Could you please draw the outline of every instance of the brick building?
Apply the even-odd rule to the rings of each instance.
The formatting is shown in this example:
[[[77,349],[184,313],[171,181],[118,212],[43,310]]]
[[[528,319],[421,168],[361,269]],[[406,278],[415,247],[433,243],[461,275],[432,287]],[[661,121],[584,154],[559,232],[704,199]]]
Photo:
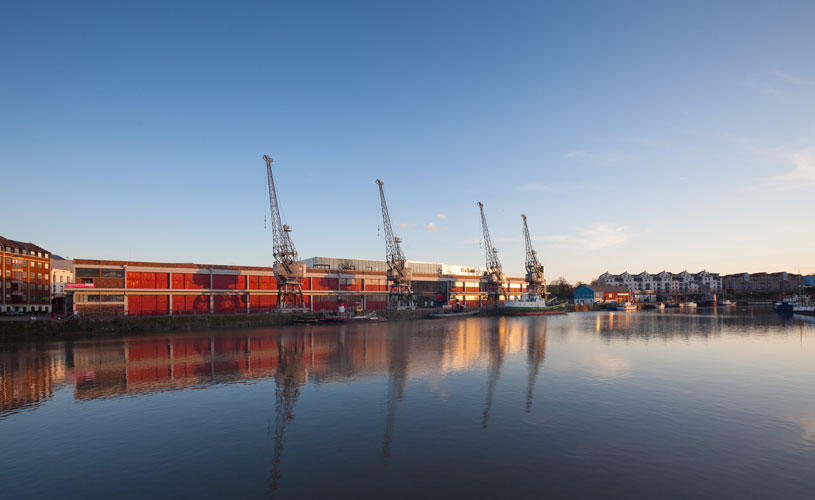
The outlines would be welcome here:
[[[32,243],[25,243],[5,238],[0,235],[0,287],[3,291],[0,295],[0,312],[18,311],[23,312],[51,312],[50,291],[50,252]]]
[[[760,272],[758,273],[742,273],[727,275],[723,277],[723,285],[725,290],[729,292],[739,293],[760,292],[778,292],[795,291],[799,290],[805,286],[805,277],[799,274],[783,272],[770,273]]]
[[[271,311],[276,307],[277,285],[272,267],[202,265],[186,263],[164,263],[74,259],[75,283],[68,284],[65,290],[75,312],[88,315],[156,315],[244,313]],[[308,266],[302,284],[306,308],[315,311],[336,309],[340,296],[347,307],[360,306],[366,310],[386,309],[388,284],[385,273],[386,265],[383,261],[316,257],[304,261]],[[434,263],[410,262],[413,275],[412,285],[418,307],[439,305],[457,300],[471,307],[478,307],[486,301],[487,292],[480,269]],[[526,286],[522,278],[510,278],[507,287],[509,295],[522,294]]]

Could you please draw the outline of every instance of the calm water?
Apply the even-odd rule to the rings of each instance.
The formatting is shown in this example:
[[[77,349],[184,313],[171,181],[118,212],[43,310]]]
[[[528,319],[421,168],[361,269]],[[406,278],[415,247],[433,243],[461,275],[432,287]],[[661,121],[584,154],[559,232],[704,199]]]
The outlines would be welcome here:
[[[5,498],[227,498],[504,497],[815,498],[815,325],[810,317],[781,318],[772,312],[758,310],[718,311],[700,309],[696,315],[678,312],[580,313],[561,317],[477,318],[367,325],[291,327],[159,335],[107,340],[0,345],[0,497]]]

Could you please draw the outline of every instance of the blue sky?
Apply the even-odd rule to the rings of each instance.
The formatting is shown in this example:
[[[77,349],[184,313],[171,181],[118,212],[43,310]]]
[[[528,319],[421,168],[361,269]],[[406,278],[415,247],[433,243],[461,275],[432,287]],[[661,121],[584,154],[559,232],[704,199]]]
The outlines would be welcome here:
[[[383,178],[394,225],[409,259],[483,266],[477,201],[484,202],[493,239],[508,273],[520,275],[524,260],[520,213],[525,213],[549,279],[587,280],[605,271],[790,271],[815,272],[815,31],[813,2],[301,2],[195,2],[20,2],[3,6],[0,18],[0,180],[4,213],[0,233],[71,257],[266,265],[272,262],[263,154],[273,156],[283,212],[301,256],[384,258],[376,178]]]

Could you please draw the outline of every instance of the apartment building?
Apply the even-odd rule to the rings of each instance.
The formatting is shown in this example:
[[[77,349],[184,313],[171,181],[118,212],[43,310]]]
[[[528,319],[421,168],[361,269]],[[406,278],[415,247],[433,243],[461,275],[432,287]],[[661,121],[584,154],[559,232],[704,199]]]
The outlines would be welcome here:
[[[805,286],[805,277],[799,274],[783,272],[768,273],[764,272],[757,273],[742,273],[727,275],[723,277],[725,290],[732,292],[776,292],[795,291],[799,290]]]
[[[0,288],[2,292],[0,296],[0,312],[18,311],[23,312],[51,312],[50,289],[50,252],[32,243],[25,243],[13,240],[0,236]]]
[[[705,270],[695,273],[691,273],[686,270],[679,273],[673,273],[665,271],[654,274],[644,271],[637,274],[633,274],[626,271],[621,274],[613,274],[606,272],[599,276],[598,284],[602,286],[620,286],[633,291],[654,291],[659,294],[672,294],[715,293],[723,290],[722,279],[718,273],[711,273]]]

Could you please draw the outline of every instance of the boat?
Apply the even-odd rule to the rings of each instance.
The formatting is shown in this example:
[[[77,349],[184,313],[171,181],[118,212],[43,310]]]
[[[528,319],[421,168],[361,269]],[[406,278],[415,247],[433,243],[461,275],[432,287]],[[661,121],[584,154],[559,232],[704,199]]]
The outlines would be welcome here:
[[[680,307],[685,308],[696,308],[697,306],[697,304],[696,303],[692,301],[688,301],[688,302],[681,303]]]
[[[794,305],[792,299],[784,299],[775,303],[775,310],[778,312],[792,312],[794,309]]]
[[[625,302],[621,303],[618,303],[615,308],[616,310],[621,311],[633,311],[637,310],[637,306],[635,303],[629,302]]]
[[[567,302],[550,304],[542,297],[533,293],[526,292],[516,300],[509,300],[504,303],[504,315],[540,315],[565,314],[567,309]]]
[[[792,310],[794,313],[805,314],[815,314],[815,303],[810,296],[802,296],[794,295],[790,300],[792,306]]]
[[[665,308],[678,308],[681,306],[677,303],[667,303],[669,304],[665,304]]]
[[[656,307],[660,310],[664,310],[666,307],[667,306],[663,303],[661,303]]]
[[[327,315],[322,318],[322,322],[331,323],[359,323],[380,322],[385,321],[385,318],[379,316],[374,313],[358,315],[346,314]]]
[[[449,312],[434,313],[428,314],[427,317],[431,319],[439,319],[457,317],[470,316],[478,314],[481,311],[477,310],[469,310],[465,311]]]
[[[718,306],[724,306],[722,307],[730,306],[734,306],[737,304],[736,303],[730,300],[724,300],[722,301],[717,303]]]

